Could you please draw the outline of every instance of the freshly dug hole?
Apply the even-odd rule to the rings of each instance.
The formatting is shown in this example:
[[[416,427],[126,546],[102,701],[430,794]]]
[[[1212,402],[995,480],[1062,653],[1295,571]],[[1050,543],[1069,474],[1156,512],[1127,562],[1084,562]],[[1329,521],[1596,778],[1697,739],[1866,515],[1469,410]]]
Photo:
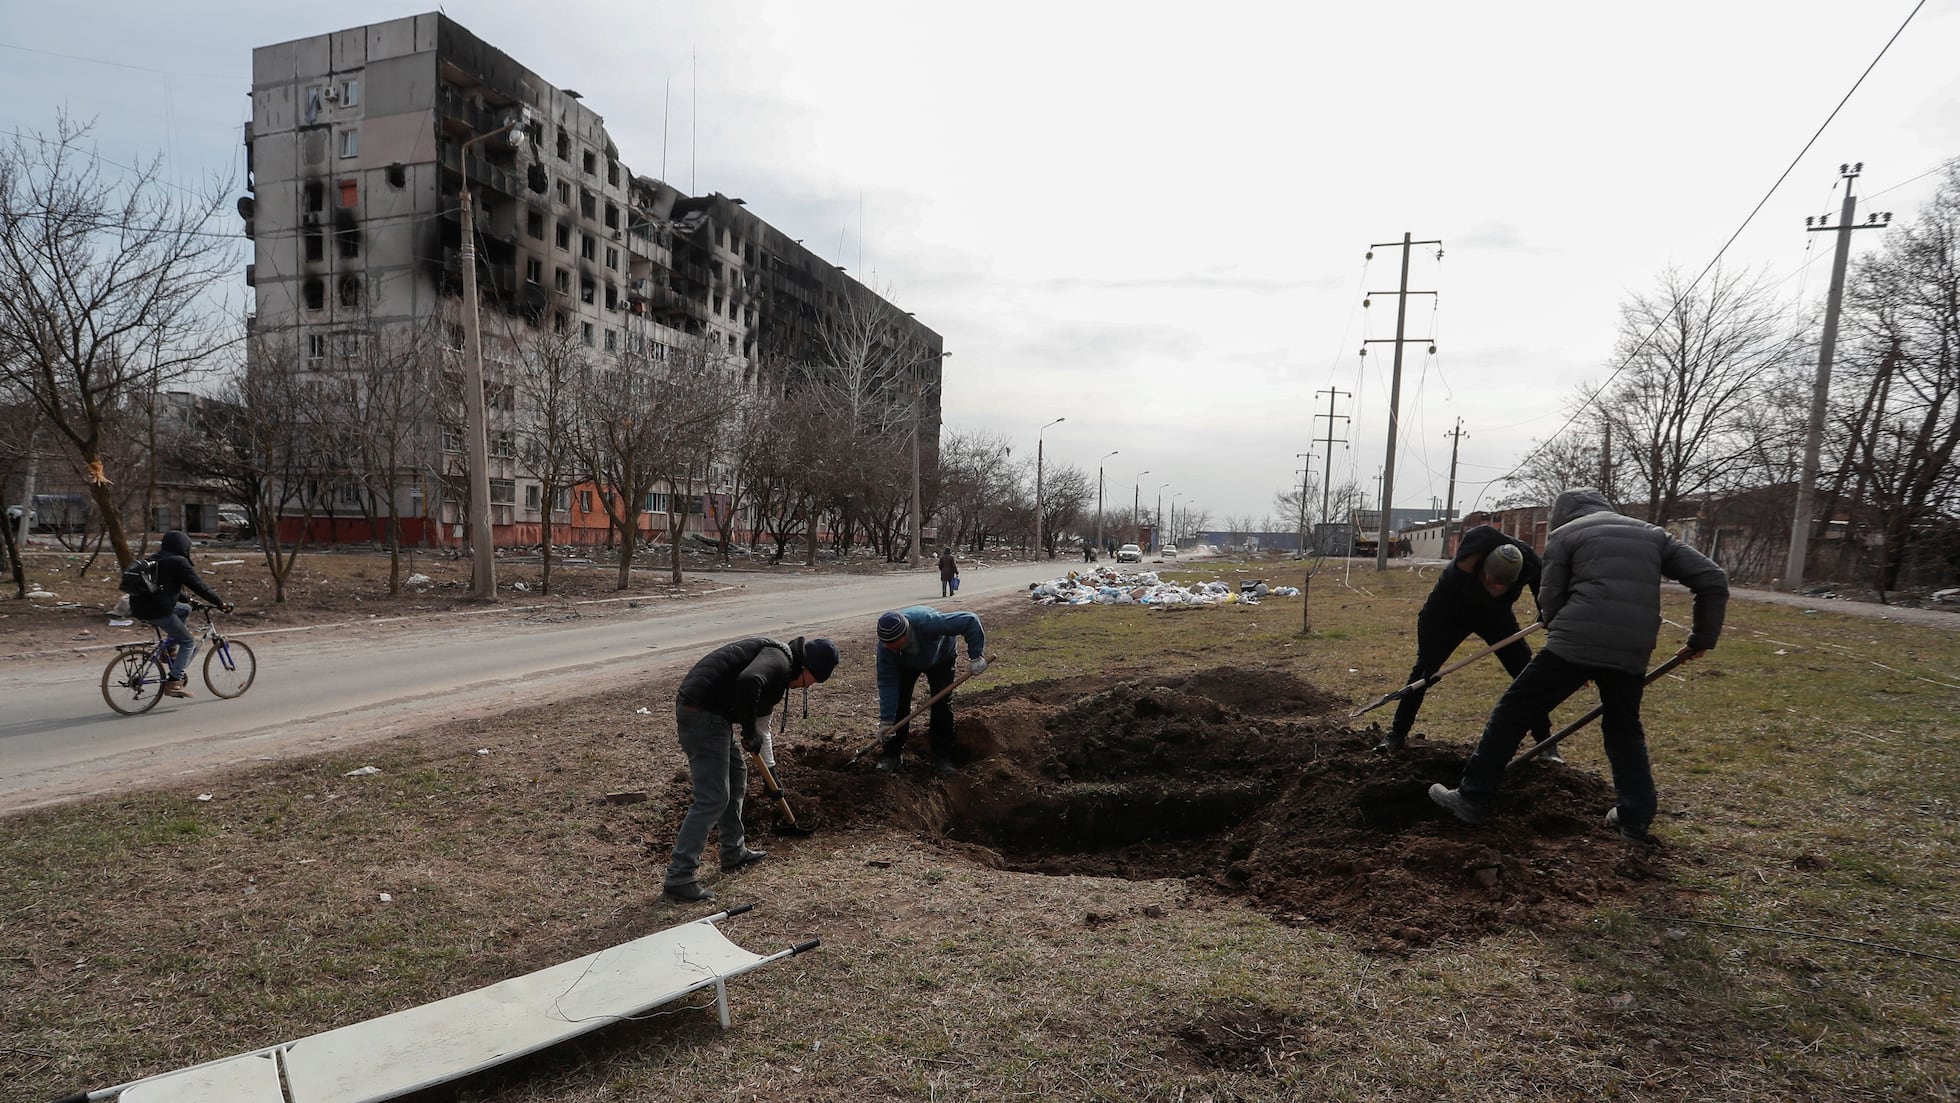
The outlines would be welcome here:
[[[807,746],[781,751],[780,773],[801,824],[819,827],[886,825],[936,835],[1003,868],[1043,874],[1186,879],[1296,920],[1347,930],[1374,946],[1410,945],[1567,921],[1609,896],[1629,893],[1665,873],[1657,858],[1633,856],[1600,821],[1611,802],[1610,787],[1594,775],[1562,766],[1529,765],[1513,775],[1497,816],[1476,828],[1459,824],[1427,800],[1430,782],[1456,783],[1467,748],[1415,742],[1405,753],[1386,759],[1369,751],[1375,737],[1343,726],[1348,705],[1282,669],[1222,667],[1183,675],[1141,677],[1104,685],[1046,682],[961,696],[956,713],[963,774],[943,783],[928,770],[921,728],[895,779],[873,773],[868,759],[849,765],[850,748]],[[750,799],[750,816],[760,826],[774,819],[770,802]]]

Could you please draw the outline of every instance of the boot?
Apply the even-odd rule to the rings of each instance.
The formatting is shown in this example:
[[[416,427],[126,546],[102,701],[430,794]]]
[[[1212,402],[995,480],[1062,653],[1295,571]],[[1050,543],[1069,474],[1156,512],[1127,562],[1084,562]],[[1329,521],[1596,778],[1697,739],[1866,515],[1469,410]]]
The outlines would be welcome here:
[[[875,764],[874,769],[881,774],[895,774],[899,769],[901,758],[900,750],[896,748],[889,748],[882,753]]]
[[[1405,749],[1406,743],[1406,735],[1390,732],[1385,734],[1381,740],[1372,749],[1376,754],[1387,755],[1398,753]]]
[[[935,755],[933,759],[933,769],[938,776],[944,779],[949,779],[959,776],[960,770],[957,764],[949,757],[942,755]]]
[[[752,850],[745,847],[738,855],[732,858],[724,856],[720,864],[723,873],[731,873],[755,864],[765,860],[768,856],[767,851]]]
[[[186,688],[186,679],[180,678],[176,679],[169,679],[162,683],[160,691],[163,695],[178,698],[189,698],[194,695]]]
[[[713,894],[699,885],[698,882],[690,881],[677,884],[667,884],[663,886],[663,897],[670,901],[680,903],[692,903],[714,900]]]

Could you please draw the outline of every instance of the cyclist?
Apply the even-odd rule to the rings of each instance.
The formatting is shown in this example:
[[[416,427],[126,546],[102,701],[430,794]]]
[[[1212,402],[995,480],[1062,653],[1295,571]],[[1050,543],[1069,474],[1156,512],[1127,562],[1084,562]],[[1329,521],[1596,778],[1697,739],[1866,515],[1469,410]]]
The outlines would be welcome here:
[[[156,590],[131,595],[130,608],[133,616],[162,630],[175,644],[171,660],[171,668],[161,690],[164,695],[180,698],[193,696],[186,687],[186,670],[198,644],[185,622],[192,609],[183,601],[182,590],[186,585],[212,605],[228,612],[233,608],[201,579],[190,561],[191,542],[182,531],[172,530],[163,535],[158,552],[150,558],[156,565]]]

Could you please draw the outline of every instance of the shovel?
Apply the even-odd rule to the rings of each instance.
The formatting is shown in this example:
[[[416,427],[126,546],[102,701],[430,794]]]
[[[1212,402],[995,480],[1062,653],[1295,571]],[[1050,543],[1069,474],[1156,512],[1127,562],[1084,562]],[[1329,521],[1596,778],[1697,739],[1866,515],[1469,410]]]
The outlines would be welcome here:
[[[1563,739],[1589,724],[1603,713],[1603,705],[1596,707],[1523,752],[1507,766],[1507,770],[1512,769],[1556,746]],[[1684,646],[1680,651],[1646,675],[1642,683],[1649,685],[1693,657],[1694,653]]]
[[[881,746],[887,737],[907,724],[916,716],[929,710],[931,706],[949,695],[973,676],[970,671],[961,675],[952,683],[929,698],[906,715],[879,730],[871,742],[854,753],[846,764],[853,765],[867,754]],[[994,656],[986,656],[985,661],[990,665],[995,661]]]
[[[1426,679],[1420,679],[1362,706],[1350,714],[1350,719],[1356,718],[1383,705],[1400,699],[1407,694],[1432,686],[1447,675],[1490,655],[1519,640],[1543,626],[1541,622],[1534,622],[1516,633],[1492,644],[1484,650],[1448,666]]]
[[[751,763],[763,781],[765,791],[776,803],[782,818],[776,829],[777,834],[789,836],[811,835],[811,829],[799,825],[782,789],[778,785],[770,767],[758,752],[748,752]]]

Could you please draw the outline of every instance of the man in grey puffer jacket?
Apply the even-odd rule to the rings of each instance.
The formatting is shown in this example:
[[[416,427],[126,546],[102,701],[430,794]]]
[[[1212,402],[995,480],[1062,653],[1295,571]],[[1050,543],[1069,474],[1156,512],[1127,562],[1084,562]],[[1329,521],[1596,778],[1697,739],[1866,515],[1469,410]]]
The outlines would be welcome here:
[[[1646,665],[1660,633],[1660,579],[1676,579],[1695,593],[1693,627],[1684,649],[1692,659],[1715,646],[1723,625],[1728,594],[1727,573],[1709,559],[1656,526],[1617,513],[1599,489],[1582,488],[1561,492],[1554,504],[1538,596],[1540,617],[1547,629],[1547,642],[1502,696],[1467,764],[1458,790],[1432,784],[1430,798],[1465,822],[1476,823],[1491,809],[1509,763],[1529,725],[1591,680],[1599,690],[1604,748],[1611,765],[1617,800],[1607,819],[1629,841],[1644,842],[1658,804],[1640,714]]]

